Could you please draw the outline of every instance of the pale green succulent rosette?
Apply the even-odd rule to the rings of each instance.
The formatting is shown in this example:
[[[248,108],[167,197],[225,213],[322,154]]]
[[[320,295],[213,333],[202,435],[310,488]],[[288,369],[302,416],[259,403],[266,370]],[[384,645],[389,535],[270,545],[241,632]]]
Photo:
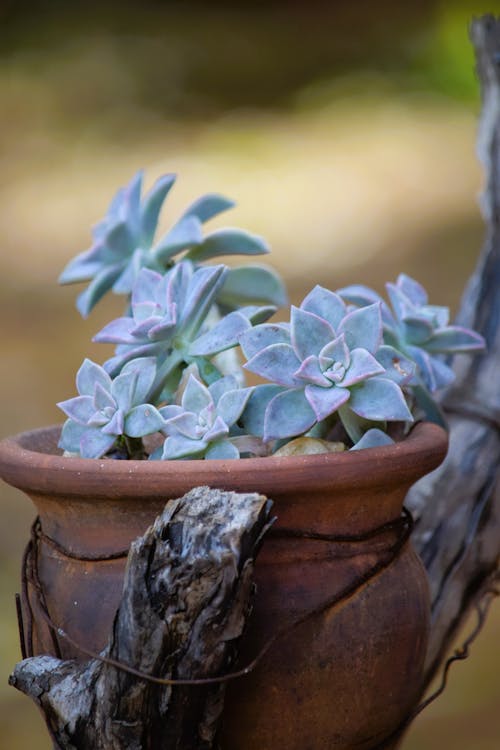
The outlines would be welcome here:
[[[257,412],[262,418],[262,436],[265,442],[293,437],[306,433],[314,426],[337,414],[354,443],[361,439],[370,422],[413,421],[400,385],[413,375],[413,368],[400,353],[389,347],[382,347],[382,325],[380,305],[376,303],[359,310],[349,311],[340,296],[317,285],[299,307],[292,307],[290,325],[259,325],[243,334],[239,342],[248,361],[244,367],[281,387],[278,391],[257,387],[249,408],[249,420],[258,429]],[[393,366],[395,360],[398,364],[398,369]],[[388,362],[385,367],[380,360]]]
[[[412,394],[427,419],[445,426],[445,420],[438,405],[432,395],[450,384],[455,378],[454,372],[445,360],[446,356],[459,353],[479,352],[484,350],[485,342],[482,336],[475,332],[460,326],[449,325],[449,308],[429,304],[428,295],[422,285],[405,274],[400,274],[395,284],[390,283],[386,285],[391,307],[373,290],[363,285],[355,285],[339,290],[338,294],[347,302],[361,308],[371,305],[377,302],[381,305],[385,341],[393,345],[415,364],[415,373],[409,384]]]
[[[111,203],[105,218],[93,228],[93,246],[78,255],[66,266],[59,279],[61,284],[91,282],[78,298],[76,307],[85,318],[101,298],[110,290],[118,294],[130,295],[139,272],[144,267],[163,273],[174,264],[176,256],[180,253],[197,265],[222,255],[259,255],[269,253],[269,248],[263,238],[237,228],[222,228],[203,236],[203,224],[234,206],[234,202],[218,194],[207,194],[192,203],[167,232],[155,242],[155,237],[161,208],[176,179],[175,174],[167,174],[159,178],[149,192],[141,199],[143,174],[140,170],[128,184],[117,192]],[[286,304],[286,294],[284,286],[278,274],[267,267],[250,265],[229,271],[219,293],[218,303],[228,310],[242,304]]]
[[[390,306],[369,287],[357,285],[334,292],[317,285],[298,307],[291,307],[290,323],[266,323],[286,297],[283,283],[276,272],[256,264],[230,269],[223,264],[203,265],[227,253],[251,256],[269,252],[261,237],[237,229],[225,228],[203,235],[203,224],[234,205],[218,194],[207,194],[195,201],[160,239],[155,240],[161,207],[175,181],[175,175],[165,175],[142,197],[142,172],[138,172],[127,186],[118,191],[103,221],[94,228],[94,245],[69,263],[61,277],[62,283],[90,282],[78,301],[79,311],[85,316],[108,290],[127,296],[126,313],[108,324],[94,337],[94,341],[116,344],[115,354],[102,367],[86,359],[77,375],[78,396],[58,404],[68,418],[62,430],[60,445],[67,452],[89,458],[114,457],[145,457],[142,438],[157,432],[165,444],[153,454],[153,459],[232,458],[267,454],[296,437],[327,438],[341,427],[342,440],[356,450],[389,444],[388,423],[412,423],[412,409],[443,425],[445,421],[432,394],[448,385],[455,377],[444,357],[459,352],[482,351],[485,341],[473,331],[449,324],[449,309],[429,304],[424,288],[404,273],[387,286]],[[239,344],[248,361],[243,367],[269,382],[246,389],[235,349]]]
[[[156,361],[152,358],[141,358],[129,363],[116,378],[112,379],[102,367],[88,359],[84,361],[77,374],[76,383],[80,395],[57,404],[69,418],[63,426],[59,445],[62,449],[85,458],[100,458],[116,446],[120,438],[141,438],[159,431],[164,426],[164,419],[156,407],[147,401],[156,376]]]
[[[118,344],[116,354],[104,364],[105,371],[115,376],[126,363],[138,357],[155,357],[157,362],[157,373],[155,386],[152,390],[152,398],[159,400],[164,393],[174,395],[186,366],[196,363],[203,378],[209,381],[221,375],[213,361],[214,356],[237,345],[241,334],[255,324],[268,319],[277,309],[272,306],[246,306],[228,314],[208,328],[207,320],[229,269],[224,265],[195,267],[190,261],[182,261],[162,275],[149,269],[142,269],[133,287],[130,315],[121,317],[108,324],[94,337],[94,341]]]
[[[241,388],[235,378],[231,376],[222,377],[207,388],[191,373],[184,391],[180,405],[168,405],[159,410],[165,421],[162,431],[167,436],[160,456],[160,451],[153,457],[165,459],[205,458],[218,459],[231,459],[240,458],[241,453],[260,453],[262,449],[261,441],[254,437],[243,435],[236,425],[252,391],[251,387]]]

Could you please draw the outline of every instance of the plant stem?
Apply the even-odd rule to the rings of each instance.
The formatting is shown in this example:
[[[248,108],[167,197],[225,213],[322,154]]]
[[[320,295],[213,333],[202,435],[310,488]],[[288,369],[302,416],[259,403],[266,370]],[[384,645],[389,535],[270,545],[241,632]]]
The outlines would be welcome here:
[[[183,360],[183,356],[179,351],[174,349],[170,353],[159,367],[157,373],[154,383],[148,395],[149,402],[156,405],[161,395],[168,377],[172,372]]]
[[[363,435],[363,431],[360,426],[359,421],[348,406],[342,405],[338,410],[338,415],[349,437],[352,441],[354,445],[360,440]]]

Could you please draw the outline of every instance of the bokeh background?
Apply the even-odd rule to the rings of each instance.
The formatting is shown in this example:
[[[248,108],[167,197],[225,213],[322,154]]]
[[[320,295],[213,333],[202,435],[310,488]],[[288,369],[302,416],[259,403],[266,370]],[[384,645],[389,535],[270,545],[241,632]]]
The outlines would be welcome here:
[[[75,288],[57,288],[56,278],[69,258],[89,245],[89,228],[102,216],[112,195],[139,168],[145,166],[148,185],[163,172],[176,171],[180,176],[162,218],[165,227],[189,201],[209,190],[235,197],[239,206],[216,223],[240,225],[267,237],[273,249],[272,263],[286,279],[295,303],[317,282],[335,288],[358,280],[381,290],[401,269],[423,281],[433,300],[455,309],[484,237],[477,198],[483,181],[474,148],[479,102],[467,29],[471,16],[500,9],[498,4],[425,0],[410,4],[391,0],[347,2],[152,2],[2,2],[0,10],[0,310],[2,353],[0,364],[2,435],[62,420],[54,402],[74,395],[74,375],[84,355],[101,361],[109,354],[88,340],[120,307],[116,300],[102,302],[88,321],[82,321],[74,309]],[[499,664],[500,606],[497,602],[468,662],[454,666],[446,693],[413,724],[403,750],[436,750],[446,745],[457,750],[492,750],[500,747],[500,691]],[[24,496],[1,486],[0,563],[0,747],[10,750],[47,750],[51,746],[35,707],[5,683],[19,655],[13,596],[19,585],[19,562],[33,512]]]

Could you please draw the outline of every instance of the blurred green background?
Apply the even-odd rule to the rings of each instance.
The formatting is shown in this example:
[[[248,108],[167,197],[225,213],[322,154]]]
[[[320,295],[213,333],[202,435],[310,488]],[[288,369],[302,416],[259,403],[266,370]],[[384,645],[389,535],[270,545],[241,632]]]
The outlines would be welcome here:
[[[471,16],[500,9],[497,3],[437,2],[402,3],[390,0],[347,2],[120,2],[3,2],[0,11],[0,226],[2,241],[0,267],[2,435],[62,420],[54,403],[74,394],[74,375],[84,355],[102,360],[109,354],[88,340],[121,307],[114,299],[100,304],[89,321],[81,321],[74,308],[75,289],[56,287],[56,277],[69,258],[89,245],[89,228],[102,216],[114,191],[143,165],[149,184],[166,170],[181,175],[162,218],[165,224],[202,191],[218,191],[238,200],[238,207],[220,223],[240,225],[267,237],[273,249],[272,262],[287,280],[295,302],[316,282],[335,288],[358,280],[380,289],[403,269],[427,285],[432,300],[455,309],[482,242],[483,228],[477,202],[482,180],[474,149],[479,99],[467,29]],[[498,649],[500,606],[497,602],[469,661],[454,666],[446,693],[413,724],[403,750],[436,750],[446,744],[456,750],[494,750],[500,743],[500,687]],[[33,512],[26,498],[2,485],[0,539],[0,745],[9,750],[46,750],[51,746],[35,707],[5,683],[19,654],[13,596],[19,585],[19,562]]]

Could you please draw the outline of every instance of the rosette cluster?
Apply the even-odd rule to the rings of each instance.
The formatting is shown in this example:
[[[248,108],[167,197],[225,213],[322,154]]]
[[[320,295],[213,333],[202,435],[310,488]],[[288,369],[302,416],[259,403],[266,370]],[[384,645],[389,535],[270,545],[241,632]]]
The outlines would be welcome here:
[[[107,325],[94,337],[94,341],[118,344],[116,355],[103,365],[110,374],[116,374],[126,362],[138,357],[155,356],[158,360],[159,377],[163,379],[176,372],[181,364],[187,365],[197,358],[209,357],[237,345],[240,335],[254,323],[265,320],[275,312],[275,306],[245,306],[224,316],[208,329],[207,318],[213,309],[217,295],[229,270],[224,265],[196,267],[188,261],[182,261],[163,275],[148,269],[142,269],[133,288],[129,315],[118,318]]]
[[[454,374],[444,356],[484,349],[484,339],[473,331],[449,324],[448,308],[430,305],[424,287],[404,274],[387,287],[390,305],[368,286],[353,286],[334,292],[317,285],[298,307],[292,305],[289,323],[266,322],[286,299],[283,282],[273,270],[258,266],[230,268],[222,264],[203,264],[225,254],[257,255],[268,251],[264,240],[240,229],[220,229],[203,236],[202,225],[234,204],[218,194],[206,194],[192,204],[166,234],[155,240],[161,207],[175,180],[175,175],[163,175],[143,198],[141,171],[115,197],[106,216],[94,230],[94,245],[69,263],[60,278],[63,283],[90,281],[77,304],[85,316],[108,290],[126,295],[125,313],[102,328],[93,341],[115,344],[115,353],[102,367],[86,359],[77,375],[78,396],[58,404],[67,416],[59,444],[64,451],[90,458],[106,456],[145,458],[143,438],[154,433],[157,447],[149,457],[164,460],[192,458],[228,459],[271,454],[295,437],[320,438],[320,442],[341,442],[354,450],[389,443],[388,422],[411,423],[414,412],[439,423],[445,422],[432,394],[452,381]],[[244,370],[265,378],[269,382],[245,388]],[[239,345],[247,361],[242,367],[235,350]]]
[[[122,437],[141,438],[161,430],[164,424],[164,419],[156,407],[147,401],[156,376],[156,362],[154,358],[137,359],[125,366],[117,377],[112,379],[102,367],[88,359],[84,361],[77,374],[76,383],[80,395],[57,404],[68,417],[63,427],[61,438],[61,444],[66,451],[88,458],[99,458],[116,445],[117,439]]]
[[[141,268],[146,267],[162,273],[171,267],[179,253],[196,264],[221,255],[257,255],[269,253],[269,249],[263,238],[240,229],[224,227],[203,236],[203,224],[235,205],[233,201],[215,193],[206,194],[191,204],[167,232],[155,241],[160,213],[164,202],[176,179],[176,175],[168,174],[161,176],[146,195],[142,198],[143,174],[140,170],[125,187],[120,188],[114,197],[104,218],[93,229],[93,245],[71,260],[58,279],[64,284],[90,281],[89,285],[78,297],[77,308],[85,318],[101,298],[110,290],[118,294],[129,295]],[[230,307],[251,301],[283,305],[286,298],[283,282],[271,268],[249,265],[238,268],[227,275],[225,286],[220,292],[220,303]]]
[[[167,435],[161,454],[162,459],[201,458],[228,459],[240,458],[240,453],[253,453],[255,448],[260,448],[260,442],[247,436],[241,435],[237,425],[253,388],[240,388],[235,376],[224,376],[206,388],[192,373],[187,382],[180,405],[168,405],[159,410],[165,421],[163,432]]]
[[[450,384],[455,378],[454,372],[445,360],[447,356],[459,353],[479,352],[484,350],[485,344],[483,337],[470,329],[455,325],[449,325],[450,316],[448,307],[430,305],[427,293],[423,286],[406,274],[400,274],[395,284],[389,282],[386,287],[391,307],[373,290],[363,285],[353,285],[339,290],[339,295],[349,303],[361,308],[379,303],[381,307],[385,340],[390,343],[415,363],[415,374],[411,381],[412,392],[427,418],[444,423],[443,418],[431,395]]]
[[[340,296],[317,285],[297,308],[292,306],[290,324],[263,324],[245,332],[239,340],[247,361],[245,368],[278,385],[275,389],[257,388],[252,400],[250,418],[254,424],[258,423],[257,413],[261,416],[263,440],[267,441],[288,438],[306,433],[316,424],[337,413],[355,443],[366,430],[367,422],[411,421],[412,417],[401,388],[413,375],[414,367],[398,350],[383,344],[381,307],[378,302],[361,309],[350,311]]]

